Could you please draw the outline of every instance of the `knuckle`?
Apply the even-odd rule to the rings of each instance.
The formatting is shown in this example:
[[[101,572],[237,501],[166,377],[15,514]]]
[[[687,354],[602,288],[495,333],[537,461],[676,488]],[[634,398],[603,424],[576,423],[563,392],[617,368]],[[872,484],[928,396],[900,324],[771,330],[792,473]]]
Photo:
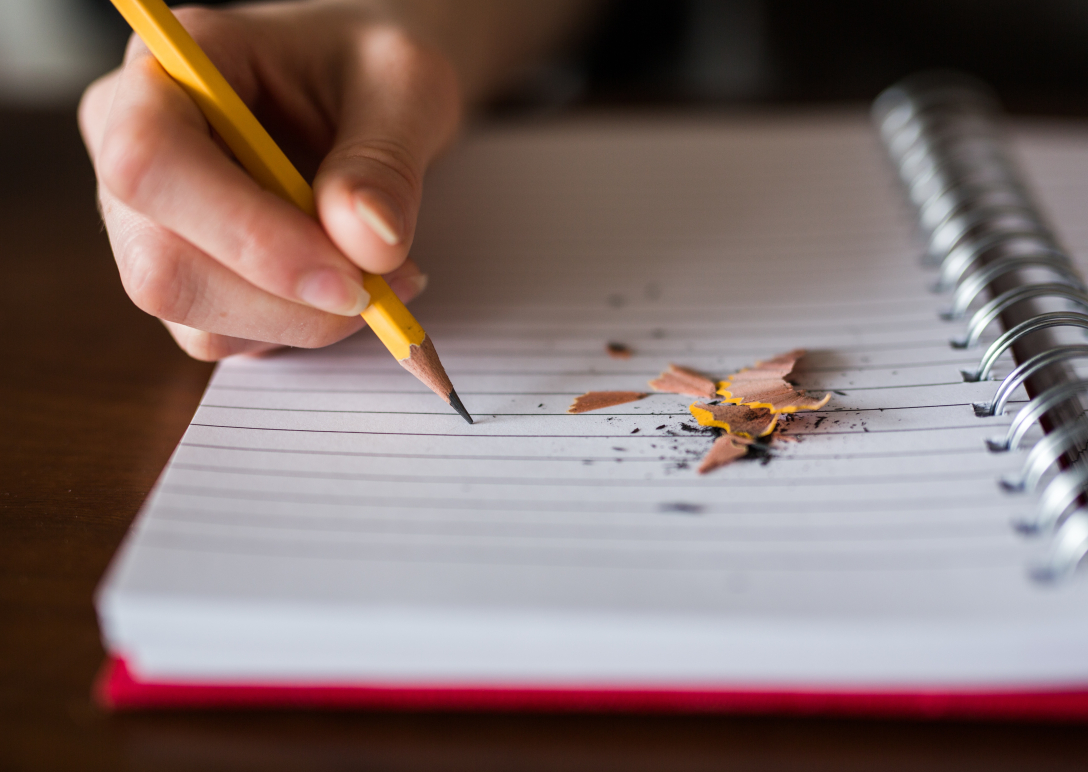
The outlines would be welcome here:
[[[404,29],[384,27],[380,29],[376,40],[375,53],[379,60],[387,66],[409,78],[417,77],[427,70],[431,54],[430,49],[412,37]]]
[[[313,332],[299,345],[299,348],[314,349],[326,347],[343,339],[348,334],[338,327],[334,329],[330,327],[325,329]]]
[[[406,142],[391,136],[364,135],[354,138],[331,151],[323,163],[323,171],[344,170],[351,176],[359,175],[380,186],[388,193],[395,195],[407,203],[417,201],[422,196],[423,180],[423,162]],[[319,187],[321,183],[315,183],[315,187]]]
[[[447,59],[438,49],[423,42],[400,26],[388,25],[378,25],[367,29],[364,33],[367,39],[363,41],[367,51],[371,66],[385,65],[392,73],[402,73],[403,77],[412,78],[424,76],[433,71],[444,70]]]
[[[369,39],[362,43],[365,56],[364,66],[379,73],[383,80],[409,93],[425,94],[430,107],[455,107],[458,102],[459,87],[455,68],[449,58],[439,49],[421,42],[401,28],[382,25],[368,32]]]
[[[81,127],[85,129],[92,124],[99,124],[104,118],[105,109],[108,105],[108,98],[118,76],[118,70],[114,70],[90,83],[83,91],[77,109],[77,116]]]
[[[423,176],[422,165],[408,146],[404,143],[393,138],[372,138],[358,145],[351,150],[353,156],[358,159],[367,161],[378,166],[381,170],[395,179],[398,186],[405,188],[411,196],[418,197],[422,192]]]
[[[238,235],[238,248],[231,260],[237,270],[244,274],[256,273],[267,274],[270,266],[275,263],[269,258],[279,250],[280,233],[278,229],[270,228],[265,215],[252,207],[233,214],[229,221],[234,222]]]
[[[229,17],[223,12],[200,6],[190,6],[173,10],[175,16],[186,30],[199,42],[203,43],[215,38],[222,32]]]
[[[322,314],[313,318],[310,324],[305,325],[302,329],[283,331],[279,339],[294,347],[310,349],[322,348],[337,342],[354,333],[362,326],[360,322],[353,320]]]
[[[149,314],[159,318],[180,323],[189,322],[195,296],[188,285],[183,262],[174,250],[164,246],[159,239],[137,236],[129,241],[118,256],[118,264],[124,289],[137,307]]]
[[[148,121],[139,116],[129,116],[114,124],[103,138],[100,150],[97,172],[101,183],[124,203],[132,204],[138,200],[154,169],[158,145],[155,134]]]
[[[247,25],[229,8],[211,8],[192,6],[175,10],[175,14],[181,23],[243,97],[252,94],[255,87],[249,68],[245,63],[248,49],[247,42],[251,34],[252,21]]]

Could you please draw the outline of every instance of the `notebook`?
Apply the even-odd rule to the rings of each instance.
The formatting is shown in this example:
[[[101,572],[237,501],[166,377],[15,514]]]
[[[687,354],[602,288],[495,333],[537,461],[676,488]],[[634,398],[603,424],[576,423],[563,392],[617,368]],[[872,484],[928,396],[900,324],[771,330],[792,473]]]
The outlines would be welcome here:
[[[1036,576],[1053,540],[1014,528],[1038,503],[997,483],[1020,472],[1030,447],[994,454],[985,441],[1002,435],[1029,397],[1018,387],[1004,416],[977,417],[971,405],[992,399],[999,380],[965,382],[959,369],[973,367],[1002,328],[991,324],[976,349],[948,345],[964,323],[944,321],[912,209],[867,115],[850,111],[666,117],[601,116],[475,127],[429,177],[413,256],[431,276],[428,291],[414,305],[476,425],[469,426],[398,366],[366,330],[327,349],[232,359],[219,364],[190,425],[99,588],[97,610],[110,659],[98,685],[100,699],[114,707],[306,705],[372,707],[717,710],[1081,718],[1088,715],[1088,585],[1079,575],[1045,583]],[[719,377],[798,346],[808,351],[794,375],[799,387],[833,396],[826,408],[795,416],[768,459],[743,460],[702,476],[695,469],[713,438],[694,424],[685,397],[667,394],[577,416],[566,413],[575,396],[594,389],[650,391],[646,384],[671,362]],[[1088,132],[1027,125],[1015,130],[1013,153],[1063,239],[1080,255],[1088,245]],[[629,360],[609,357],[609,342],[630,347]],[[999,379],[1015,368],[1007,353],[994,368]]]

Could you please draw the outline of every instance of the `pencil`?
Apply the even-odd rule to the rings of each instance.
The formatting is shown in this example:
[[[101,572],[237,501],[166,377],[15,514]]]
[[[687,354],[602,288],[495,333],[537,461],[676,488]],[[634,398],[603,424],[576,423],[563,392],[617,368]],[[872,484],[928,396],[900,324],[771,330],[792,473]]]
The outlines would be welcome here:
[[[114,5],[170,76],[187,92],[242,165],[259,184],[316,218],[313,190],[215,66],[162,0],[112,0]],[[370,304],[362,313],[363,318],[400,364],[439,396],[469,423],[473,422],[451,383],[427,333],[380,276],[364,273],[363,284],[371,298]]]

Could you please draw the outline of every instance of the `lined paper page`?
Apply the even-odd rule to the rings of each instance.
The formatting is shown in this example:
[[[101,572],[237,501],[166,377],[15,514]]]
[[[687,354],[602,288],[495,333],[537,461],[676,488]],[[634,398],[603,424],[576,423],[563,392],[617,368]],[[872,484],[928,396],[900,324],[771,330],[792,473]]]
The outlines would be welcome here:
[[[413,255],[432,278],[416,307],[476,425],[469,426],[400,368],[366,331],[330,348],[224,362],[109,577],[99,603],[109,644],[148,677],[551,683],[1036,683],[1088,678],[1088,628],[1070,612],[1087,598],[1084,582],[1044,589],[1027,578],[1042,544],[1017,534],[1010,523],[1032,511],[1033,499],[1003,493],[995,482],[1023,462],[1024,453],[990,454],[983,440],[1002,433],[1011,418],[976,419],[970,404],[991,398],[997,383],[966,384],[958,373],[981,355],[947,345],[960,326],[940,320],[907,210],[864,118],[844,117],[641,122],[600,120],[478,130],[432,174]],[[746,460],[701,477],[694,471],[713,439],[693,425],[685,397],[661,394],[593,414],[567,415],[572,398],[590,389],[650,391],[645,383],[672,362],[719,377],[796,346],[809,350],[796,375],[801,387],[834,396],[826,409],[793,418],[767,463]],[[634,350],[629,361],[608,358],[605,346],[614,340]],[[1066,152],[1086,163],[1088,143],[1081,139]]]

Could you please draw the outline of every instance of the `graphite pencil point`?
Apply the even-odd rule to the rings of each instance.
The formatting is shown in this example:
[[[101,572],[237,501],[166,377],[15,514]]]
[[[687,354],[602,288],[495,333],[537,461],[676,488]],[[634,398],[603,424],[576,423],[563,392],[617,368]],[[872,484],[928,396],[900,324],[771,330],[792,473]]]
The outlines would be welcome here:
[[[449,403],[457,412],[461,416],[470,424],[474,423],[473,419],[467,411],[460,399],[455,390],[451,389],[449,393]]]

